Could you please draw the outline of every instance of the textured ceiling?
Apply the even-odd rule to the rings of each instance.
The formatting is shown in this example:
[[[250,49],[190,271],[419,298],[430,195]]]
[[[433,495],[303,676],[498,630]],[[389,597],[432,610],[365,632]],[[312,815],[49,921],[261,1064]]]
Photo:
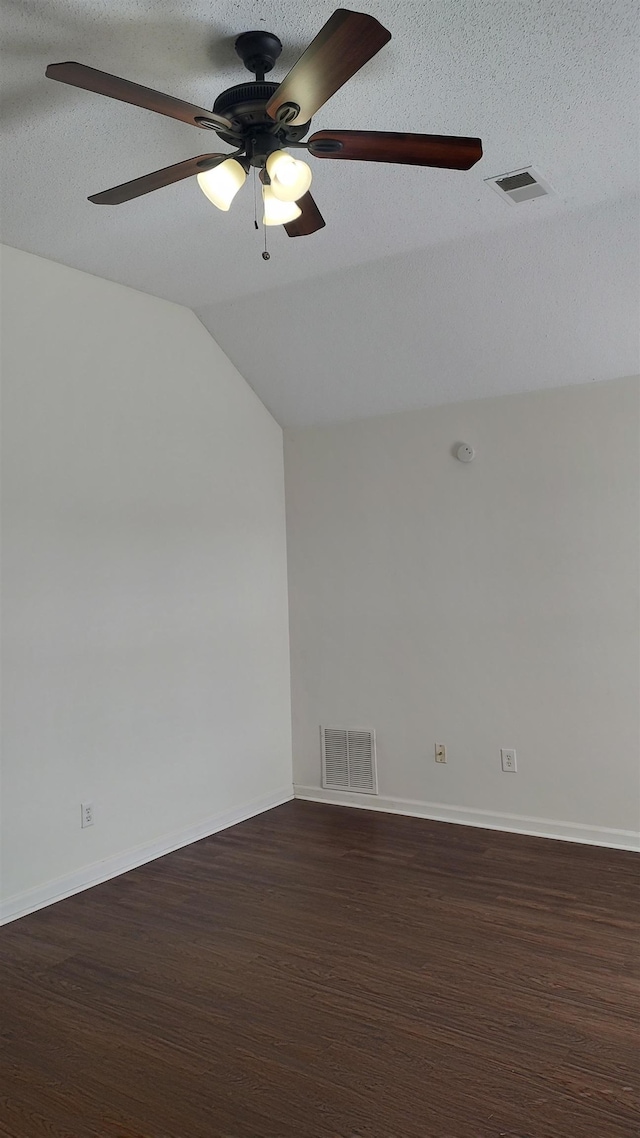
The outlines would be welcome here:
[[[209,107],[222,88],[248,78],[232,48],[236,34],[255,26],[278,33],[286,46],[274,79],[282,75],[334,9],[334,3],[237,0],[2,0],[2,153],[0,236],[4,242],[193,307],[281,421],[338,418],[493,391],[628,372],[630,329],[599,339],[594,329],[618,327],[631,306],[635,248],[633,202],[638,170],[638,30],[635,0],[437,0],[403,4],[368,0],[355,6],[378,17],[394,34],[390,43],[316,115],[313,128],[408,129],[482,136],[486,157],[469,173],[315,160],[313,189],[328,226],[313,237],[290,240],[281,229],[270,232],[271,261],[260,260],[262,235],[253,231],[253,196],[248,183],[227,215],[214,210],[191,179],[119,207],[95,207],[85,200],[90,193],[205,151],[212,140],[204,131],[44,79],[45,64],[72,58]],[[552,184],[558,197],[511,208],[482,179],[532,163]],[[396,340],[391,375],[388,350],[378,353],[382,329]],[[372,384],[351,371],[358,359],[378,374]],[[340,370],[338,345],[347,347],[351,379]],[[430,365],[418,383],[414,369],[427,358]],[[322,372],[322,357],[331,361],[331,373]]]
[[[485,234],[338,272],[300,286],[292,285],[199,311],[199,316],[280,423],[294,425],[350,419],[454,401],[638,374],[640,368],[638,341],[638,202],[632,198],[494,234]]]

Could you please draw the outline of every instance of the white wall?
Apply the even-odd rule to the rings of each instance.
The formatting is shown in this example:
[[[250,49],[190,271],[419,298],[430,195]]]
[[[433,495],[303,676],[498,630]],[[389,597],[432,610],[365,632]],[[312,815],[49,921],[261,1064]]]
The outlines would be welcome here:
[[[14,913],[291,795],[290,703],[282,432],[197,319],[186,309],[6,247],[2,257],[3,506],[3,650],[2,885],[8,914]],[[94,803],[95,826],[80,830],[80,804],[85,799]]]
[[[298,794],[320,797],[319,725],[373,726],[377,732],[381,805],[433,816],[622,845],[633,844],[639,821],[639,431],[637,379],[510,396],[327,427],[285,431],[295,781]],[[452,457],[452,445],[463,439],[477,448],[477,460],[465,466]],[[518,774],[501,773],[499,747],[517,748]],[[447,766],[434,764],[434,742],[448,746]]]

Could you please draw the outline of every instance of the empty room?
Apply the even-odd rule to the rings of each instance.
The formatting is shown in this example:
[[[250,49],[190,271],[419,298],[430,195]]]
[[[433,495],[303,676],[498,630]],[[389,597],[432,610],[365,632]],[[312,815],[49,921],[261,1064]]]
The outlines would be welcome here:
[[[316,1],[1,0],[0,276],[2,687],[0,927],[0,1135],[4,1138],[636,1138],[640,1130],[640,911],[640,16],[633,0],[373,0],[357,12]]]

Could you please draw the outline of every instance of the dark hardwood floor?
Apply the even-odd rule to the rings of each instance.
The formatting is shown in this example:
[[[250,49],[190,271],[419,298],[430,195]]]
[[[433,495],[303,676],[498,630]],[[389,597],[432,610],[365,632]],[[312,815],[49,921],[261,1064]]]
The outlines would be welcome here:
[[[0,1134],[14,1138],[548,1138],[631,1138],[639,1133],[635,897],[637,859],[628,853],[295,801],[1,929]]]

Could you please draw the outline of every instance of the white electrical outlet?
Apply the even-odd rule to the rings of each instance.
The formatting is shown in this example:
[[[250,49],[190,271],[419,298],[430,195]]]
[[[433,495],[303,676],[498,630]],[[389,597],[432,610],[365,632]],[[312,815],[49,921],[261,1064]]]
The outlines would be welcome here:
[[[447,763],[446,747],[444,744],[435,743],[435,759],[436,763]]]
[[[93,805],[91,802],[81,803],[81,823],[82,829],[94,825],[94,816]]]
[[[502,772],[517,772],[517,768],[516,753],[515,749],[507,748],[501,748],[501,754]]]

